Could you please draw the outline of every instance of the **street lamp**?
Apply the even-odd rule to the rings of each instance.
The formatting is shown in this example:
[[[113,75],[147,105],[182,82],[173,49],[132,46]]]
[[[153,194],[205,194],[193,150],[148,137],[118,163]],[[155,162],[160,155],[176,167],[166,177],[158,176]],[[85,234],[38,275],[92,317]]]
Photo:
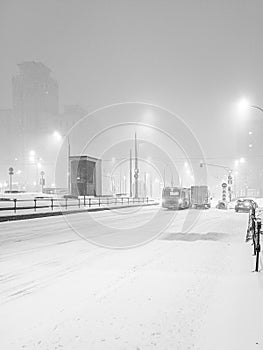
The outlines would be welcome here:
[[[240,112],[245,112],[249,110],[249,108],[252,108],[261,111],[259,112],[263,112],[263,108],[257,105],[254,105],[250,103],[248,99],[244,98],[240,100],[238,104],[238,108]],[[250,151],[252,150],[253,146],[254,145],[250,142],[248,146]],[[250,130],[248,133],[249,136],[253,135],[253,132]],[[251,139],[250,140],[251,142]]]
[[[53,137],[58,141],[61,141],[62,140],[62,136],[58,131],[54,131],[53,133]]]
[[[43,193],[45,183],[45,179],[44,178],[45,172],[43,171],[42,170],[40,174],[41,176],[40,182],[41,184],[41,192]]]
[[[244,98],[242,98],[238,103],[238,108],[240,112],[244,112],[248,110],[249,108],[253,108],[261,111],[262,112],[263,112],[263,108],[257,105],[251,105],[248,99]]]

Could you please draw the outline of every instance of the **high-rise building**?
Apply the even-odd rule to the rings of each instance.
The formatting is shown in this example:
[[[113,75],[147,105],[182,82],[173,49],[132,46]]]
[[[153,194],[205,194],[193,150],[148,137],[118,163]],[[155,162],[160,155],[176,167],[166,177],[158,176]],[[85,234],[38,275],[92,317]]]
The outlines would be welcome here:
[[[78,105],[65,105],[64,108],[64,112],[60,114],[59,124],[59,128],[63,133],[67,133],[78,121],[88,114],[86,110],[80,106]]]
[[[22,133],[25,135],[30,134],[33,132],[41,132],[46,131],[50,128],[56,126],[56,120],[59,110],[58,87],[56,80],[51,77],[51,70],[40,62],[31,61],[18,64],[19,70],[19,74],[13,77],[12,81],[13,99],[13,105],[14,115]]]

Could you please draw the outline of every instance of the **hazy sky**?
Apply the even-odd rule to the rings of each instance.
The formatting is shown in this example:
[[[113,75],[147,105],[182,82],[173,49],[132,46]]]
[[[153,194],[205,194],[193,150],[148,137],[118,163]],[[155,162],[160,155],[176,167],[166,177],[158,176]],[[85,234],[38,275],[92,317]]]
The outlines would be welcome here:
[[[61,110],[64,104],[80,104],[89,111],[111,103],[129,101],[141,101],[157,104],[169,109],[181,116],[192,129],[202,144],[208,156],[226,157],[234,154],[233,129],[233,104],[242,96],[246,95],[259,105],[263,105],[263,51],[262,47],[263,19],[263,0],[255,0],[184,0],[180,1],[172,0],[129,0],[96,1],[88,0],[0,0],[0,43],[1,51],[0,108],[8,108],[12,107],[11,92],[11,78],[17,71],[16,63],[29,60],[41,61],[51,69],[59,84]]]

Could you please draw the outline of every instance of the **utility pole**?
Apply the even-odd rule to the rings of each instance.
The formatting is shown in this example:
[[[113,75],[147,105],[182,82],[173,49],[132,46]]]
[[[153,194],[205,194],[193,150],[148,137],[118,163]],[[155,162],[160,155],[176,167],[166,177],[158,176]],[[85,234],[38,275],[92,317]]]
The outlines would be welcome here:
[[[146,199],[147,195],[147,175],[145,171],[144,173],[144,196]]]
[[[130,183],[130,197],[132,197],[132,151],[130,148],[130,179],[129,177]]]
[[[41,186],[41,191],[43,194],[45,183],[45,179],[44,178],[45,172],[43,171],[42,170],[40,174],[41,176],[40,182]]]
[[[68,155],[67,159],[68,171],[67,177],[68,187],[68,194],[71,194],[71,172],[70,155],[71,155],[70,142],[69,137],[67,137],[68,149],[67,151]]]
[[[121,195],[122,191],[122,176],[121,163],[120,165],[120,172],[119,177],[120,175],[119,180],[119,192]]]
[[[137,141],[137,136],[135,132],[135,168],[134,172],[135,184],[135,198],[138,198],[138,179],[139,175],[138,162],[138,158]]]

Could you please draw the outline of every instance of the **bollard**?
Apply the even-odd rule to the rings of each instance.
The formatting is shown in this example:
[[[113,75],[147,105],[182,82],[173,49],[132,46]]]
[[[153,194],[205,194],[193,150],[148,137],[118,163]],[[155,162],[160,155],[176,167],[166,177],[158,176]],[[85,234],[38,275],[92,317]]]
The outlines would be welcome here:
[[[84,193],[84,208],[86,205],[86,197]]]
[[[16,213],[17,207],[17,199],[14,199],[14,213]]]
[[[80,209],[80,198],[78,198],[78,206]]]
[[[36,211],[37,205],[37,201],[38,200],[34,199],[34,211]]]
[[[257,223],[257,234],[256,251],[256,266],[255,271],[258,272],[259,270],[259,261],[261,248],[260,245],[260,235],[261,225],[261,221],[258,220]]]
[[[99,200],[99,207],[101,203],[100,197]]]
[[[89,208],[91,205],[91,198],[89,198]]]
[[[53,212],[54,205],[54,201],[52,197],[51,200],[51,208]]]

